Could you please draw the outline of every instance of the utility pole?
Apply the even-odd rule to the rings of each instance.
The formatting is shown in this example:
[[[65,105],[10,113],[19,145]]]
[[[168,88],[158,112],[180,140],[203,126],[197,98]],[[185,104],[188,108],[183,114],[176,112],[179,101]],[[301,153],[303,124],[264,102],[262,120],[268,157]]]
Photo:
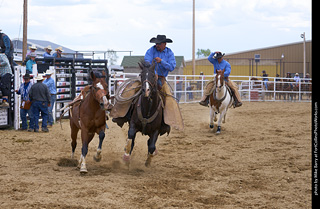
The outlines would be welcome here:
[[[26,56],[27,52],[27,20],[28,22],[27,18],[28,14],[27,16],[27,9],[28,1],[26,0],[24,0],[23,9],[23,45],[22,58],[22,62]]]
[[[304,38],[303,43],[303,71],[304,69],[303,74],[303,78],[305,78],[306,74],[306,45],[305,32],[301,35],[303,35],[303,40]]]
[[[193,33],[192,48],[192,72],[194,76],[195,74],[195,67],[196,69],[195,64],[195,0],[193,0]]]

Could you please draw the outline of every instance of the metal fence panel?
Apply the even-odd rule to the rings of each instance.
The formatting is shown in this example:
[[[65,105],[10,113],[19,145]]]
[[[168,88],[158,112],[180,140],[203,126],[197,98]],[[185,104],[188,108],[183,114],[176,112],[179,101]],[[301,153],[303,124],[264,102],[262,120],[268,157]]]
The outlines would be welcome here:
[[[302,79],[298,82],[294,82],[292,78],[272,77],[268,77],[268,81],[262,81],[263,77],[255,76],[230,76],[229,79],[233,80],[238,86],[242,101],[281,101],[304,102],[310,102],[312,94],[312,79]],[[209,76],[207,75],[168,75],[167,80],[168,83],[174,96],[179,103],[188,103],[199,102],[203,94],[207,82],[213,79],[214,75]],[[110,90],[110,95],[113,96],[117,87],[126,79],[135,77],[139,77],[139,73],[117,73],[111,77],[109,82]]]

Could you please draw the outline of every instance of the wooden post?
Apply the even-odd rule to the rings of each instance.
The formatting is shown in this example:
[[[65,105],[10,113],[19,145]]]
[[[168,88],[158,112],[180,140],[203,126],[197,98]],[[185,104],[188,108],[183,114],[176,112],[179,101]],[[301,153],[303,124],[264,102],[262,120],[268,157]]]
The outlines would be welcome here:
[[[24,0],[23,9],[23,47],[22,56],[22,60],[23,62],[25,58],[27,53],[27,20],[28,22],[27,17],[27,9],[28,1],[26,0]]]
[[[194,76],[195,74],[195,0],[193,0],[193,33],[192,48],[192,72]]]

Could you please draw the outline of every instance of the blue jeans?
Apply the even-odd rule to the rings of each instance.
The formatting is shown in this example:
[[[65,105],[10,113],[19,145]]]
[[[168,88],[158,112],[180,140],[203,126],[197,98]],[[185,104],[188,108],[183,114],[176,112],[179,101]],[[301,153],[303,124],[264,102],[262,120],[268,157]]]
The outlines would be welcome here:
[[[48,115],[49,113],[48,119],[48,123],[49,125],[53,125],[54,120],[53,119],[53,115],[52,111],[56,100],[56,95],[52,94],[50,100],[51,105],[52,106],[48,107]]]
[[[29,117],[29,129],[34,129],[34,118],[32,110],[32,104],[31,107],[29,110],[21,109],[20,110],[20,115],[22,122],[22,129],[26,129],[28,128],[27,119],[27,113]]]
[[[48,114],[48,102],[37,101],[33,101],[32,106],[32,110],[34,117],[34,129],[39,129],[39,117],[41,111],[42,121],[42,128],[47,128]]]

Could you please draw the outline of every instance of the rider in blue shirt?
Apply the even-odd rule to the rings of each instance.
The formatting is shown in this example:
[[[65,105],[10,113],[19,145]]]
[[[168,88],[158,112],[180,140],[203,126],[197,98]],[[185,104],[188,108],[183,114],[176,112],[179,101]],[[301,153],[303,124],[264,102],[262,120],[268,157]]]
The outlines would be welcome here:
[[[213,64],[214,68],[214,74],[221,73],[224,69],[224,76],[226,83],[230,88],[232,92],[235,101],[234,106],[239,108],[242,104],[241,99],[240,93],[239,95],[238,89],[236,85],[233,81],[228,79],[229,76],[231,72],[231,67],[230,63],[223,59],[224,54],[220,52],[213,52],[209,55],[208,60]],[[215,86],[215,80],[211,80],[206,86],[206,88],[204,92],[204,96],[202,98],[199,105],[208,106],[209,101],[209,97],[212,93]]]
[[[175,69],[176,65],[176,61],[174,55],[174,54],[170,48],[166,47],[166,42],[162,43],[158,43],[150,48],[147,52],[146,52],[144,60],[150,63],[155,59],[156,63],[156,67],[155,70],[157,75],[167,77],[168,73],[173,71]],[[161,52],[160,50],[162,46],[164,48]]]
[[[150,43],[154,43],[155,45],[148,49],[144,57],[145,61],[150,63],[155,62],[155,72],[158,78],[158,85],[165,96],[164,118],[164,122],[168,125],[172,126],[180,130],[183,130],[183,123],[180,111],[177,103],[173,97],[169,87],[166,81],[166,76],[167,78],[169,72],[171,72],[175,69],[176,65],[176,61],[174,55],[174,54],[170,48],[166,47],[166,43],[172,43],[173,41],[169,39],[164,35],[158,35],[156,37],[151,38]]]

